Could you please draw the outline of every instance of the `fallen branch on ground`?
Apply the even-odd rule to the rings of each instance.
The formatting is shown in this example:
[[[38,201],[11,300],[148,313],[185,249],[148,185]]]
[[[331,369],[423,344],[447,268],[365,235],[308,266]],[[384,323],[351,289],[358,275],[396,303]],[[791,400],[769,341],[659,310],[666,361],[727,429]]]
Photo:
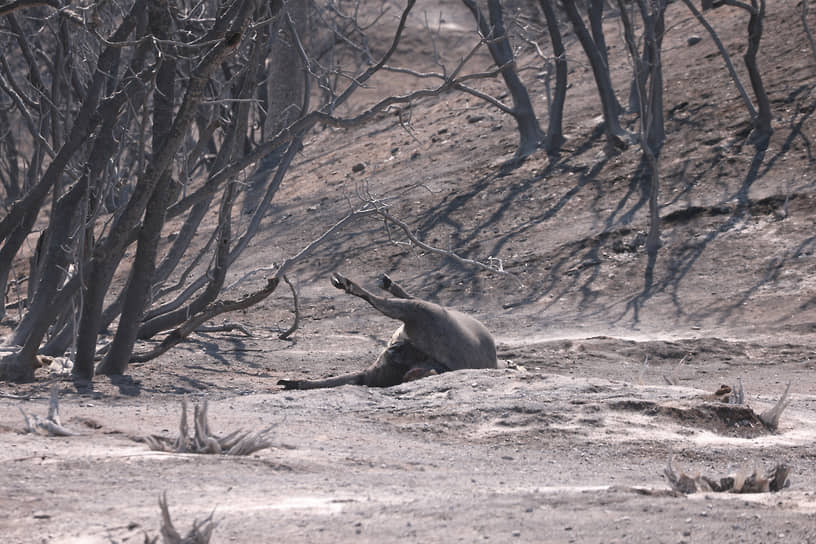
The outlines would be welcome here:
[[[236,330],[248,337],[252,337],[252,333],[244,326],[238,323],[222,323],[224,324],[208,326],[203,325],[196,329],[196,332],[231,332]]]
[[[32,398],[29,396],[22,396],[4,392],[0,391],[0,398],[3,398],[15,400],[29,400]]]

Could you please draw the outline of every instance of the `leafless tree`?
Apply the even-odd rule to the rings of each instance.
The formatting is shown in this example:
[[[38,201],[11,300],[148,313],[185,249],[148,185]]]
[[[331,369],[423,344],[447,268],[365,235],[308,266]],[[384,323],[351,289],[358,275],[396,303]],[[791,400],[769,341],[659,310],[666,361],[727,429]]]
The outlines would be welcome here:
[[[697,9],[692,0],[683,0],[684,3],[710,35],[713,41],[717,47],[736,86],[741,96],[752,119],[756,116],[756,111],[741,82],[731,60],[730,56],[715,30],[708,22],[702,13]]]
[[[757,63],[757,56],[762,35],[765,12],[765,0],[750,0],[750,7],[742,2],[734,0],[723,0],[726,4],[739,7],[749,12],[748,35],[748,44],[744,59],[751,83],[757,102],[758,115],[754,121],[754,128],[756,132],[756,141],[758,146],[766,147],[772,132],[772,116],[769,99],[765,90],[760,70]]]
[[[662,35],[665,30],[664,18],[667,0],[637,0],[628,8],[622,0],[618,0],[627,45],[633,65],[640,107],[639,132],[639,141],[648,172],[649,210],[649,228],[646,244],[646,248],[652,260],[660,246],[660,226],[658,201],[659,187],[659,157],[665,138],[665,132],[663,115],[663,84],[661,51]],[[643,53],[639,52],[631,15],[627,9],[633,10],[638,8],[644,28]]]
[[[549,123],[546,140],[546,147],[549,153],[558,154],[565,140],[562,127],[563,113],[567,87],[567,63],[566,54],[558,19],[552,0],[540,0],[540,6],[546,20],[547,28],[553,50],[556,78],[555,90],[550,102],[549,113]]]
[[[62,5],[55,2],[17,2],[0,7],[4,16],[0,65],[0,115],[20,131],[0,131],[0,185],[6,212],[0,222],[0,288],[24,273],[19,263],[37,221],[45,223],[30,261],[27,292],[17,291],[20,318],[6,343],[17,348],[0,361],[0,379],[31,380],[39,353],[73,353],[75,377],[88,380],[96,372],[112,374],[125,372],[137,342],[171,330],[155,353],[136,356],[149,358],[182,340],[203,323],[221,313],[250,305],[268,296],[300,253],[280,266],[264,287],[238,300],[221,300],[227,272],[250,243],[309,131],[322,124],[347,129],[375,119],[385,108],[452,91],[479,93],[466,84],[474,79],[502,76],[512,83],[515,72],[498,2],[491,4],[490,23],[480,24],[472,53],[485,46],[495,53],[496,69],[472,74],[462,73],[467,58],[439,77],[438,85],[382,98],[356,115],[341,118],[335,112],[379,70],[396,68],[388,64],[399,43],[415,0],[407,0],[401,12],[385,21],[385,9],[365,25],[333,0],[321,3],[247,0],[170,3],[165,0],[136,0],[120,3]],[[522,86],[513,109],[528,129],[520,149],[531,153],[539,141],[538,125]],[[374,24],[390,24],[392,41],[376,58],[364,30]],[[178,231],[165,243],[167,221],[179,221]],[[115,323],[112,341],[100,346],[100,334]],[[215,228],[202,222],[212,208],[218,209]],[[126,280],[120,290],[114,278]]]
[[[25,66],[16,66],[3,54],[3,99],[15,105],[14,113],[30,127],[31,157],[21,157],[20,144],[8,133],[2,144],[16,152],[3,169],[8,210],[0,225],[4,259],[0,274],[5,285],[15,258],[44,206],[53,198],[49,225],[41,236],[31,269],[38,282],[26,304],[28,308],[8,342],[21,348],[0,363],[0,374],[7,379],[27,379],[33,371],[32,361],[50,328],[53,335],[45,347],[58,353],[75,344],[75,374],[83,378],[93,377],[99,331],[119,317],[116,333],[98,370],[107,373],[124,372],[137,339],[176,327],[207,310],[221,291],[226,271],[252,238],[306,132],[318,123],[343,124],[329,114],[383,65],[394,50],[413,2],[407,2],[391,48],[379,63],[369,63],[323,106],[308,112],[308,74],[315,75],[296,21],[303,16],[302,6],[246,0],[220,5],[214,2],[170,4],[164,0],[136,0],[122,11],[118,5],[65,8],[57,4],[20,3],[4,8],[9,21],[18,9],[28,10],[27,24],[9,24],[30,72],[53,84],[27,84],[19,78]],[[257,91],[274,32],[284,29],[298,62],[289,79],[302,80],[297,103],[289,105],[294,114],[253,141],[253,127],[281,122],[283,105],[261,109]],[[207,270],[179,283],[176,304],[148,310],[158,290],[185,256],[193,261],[191,243],[209,207],[219,201],[218,227],[211,234],[213,253]],[[284,149],[243,232],[234,233],[233,207],[243,187],[237,177],[274,149]],[[135,243],[135,253],[124,290],[107,307],[105,301],[127,249]],[[188,214],[174,243],[163,257],[157,250],[166,219]],[[30,165],[28,185],[14,184],[11,179],[26,162]],[[91,74],[70,62],[81,54],[96,62]],[[48,31],[62,38],[54,45],[40,36]],[[62,62],[40,66],[48,58],[63,58]],[[50,139],[40,129],[48,121]],[[337,19],[346,16],[335,8]],[[74,34],[62,29],[71,24]]]
[[[608,64],[600,49],[601,44],[597,43],[588,30],[574,0],[563,0],[562,4],[574,31],[590,63],[600,98],[608,146],[612,149],[620,149],[626,147],[626,131],[621,127],[619,119],[620,107],[611,80]],[[595,10],[595,17],[599,17],[598,10]],[[596,26],[600,24],[596,22]]]
[[[518,158],[526,157],[533,153],[538,148],[544,137],[539,125],[533,106],[526,88],[521,81],[516,70],[514,54],[510,43],[510,39],[504,27],[502,8],[500,0],[488,0],[489,21],[484,17],[475,0],[462,0],[476,19],[480,33],[486,40],[487,45],[494,62],[499,70],[513,101],[513,107],[509,112],[515,119],[518,127],[520,139],[516,154]]]
[[[748,99],[731,65],[727,54],[717,38],[715,33],[690,0],[683,0],[686,4],[714,38],[738,87],[750,113],[754,132],[752,136],[756,145],[760,148],[765,148],[772,133],[772,117],[769,100],[765,90],[761,74],[757,61],[757,56],[762,36],[766,5],[765,0],[750,0],[746,2],[739,0],[702,0],[703,10],[717,8],[727,5],[747,11],[749,15],[747,34],[748,42],[746,51],[743,57],[757,104],[756,111]],[[802,7],[806,12],[806,5]]]

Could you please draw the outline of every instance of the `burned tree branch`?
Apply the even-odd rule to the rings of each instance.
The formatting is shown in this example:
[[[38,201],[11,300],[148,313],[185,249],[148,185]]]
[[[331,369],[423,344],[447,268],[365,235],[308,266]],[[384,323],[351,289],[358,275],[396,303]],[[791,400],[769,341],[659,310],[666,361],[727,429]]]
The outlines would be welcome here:
[[[300,316],[298,291],[293,284],[292,284],[286,275],[281,276],[291,290],[293,298],[293,302],[294,320],[290,328],[279,335],[279,339],[284,340],[288,339],[298,328]]]
[[[232,312],[250,307],[265,299],[277,288],[279,281],[276,276],[268,280],[265,287],[250,294],[239,300],[229,301],[216,301],[172,331],[163,341],[160,345],[146,353],[133,355],[130,359],[130,363],[145,362],[157,357],[183,341],[204,323],[223,313]]]
[[[718,35],[714,29],[708,22],[700,11],[696,8],[691,0],[683,0],[684,3],[702,26],[706,29],[719,51],[746,107],[752,120],[756,115],[756,111],[741,82],[728,53]]]

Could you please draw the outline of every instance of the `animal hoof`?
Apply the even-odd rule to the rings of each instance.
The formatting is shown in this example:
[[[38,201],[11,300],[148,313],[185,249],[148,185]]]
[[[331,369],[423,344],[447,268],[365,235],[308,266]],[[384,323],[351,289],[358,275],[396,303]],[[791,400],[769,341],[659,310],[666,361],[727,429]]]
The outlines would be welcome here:
[[[393,283],[391,279],[387,274],[383,273],[378,279],[378,287],[384,290],[388,291]]]
[[[298,380],[279,380],[276,385],[282,386],[284,390],[300,389],[300,385]]]
[[[331,282],[334,287],[343,290],[348,290],[349,286],[349,280],[339,274],[335,273],[331,275]]]

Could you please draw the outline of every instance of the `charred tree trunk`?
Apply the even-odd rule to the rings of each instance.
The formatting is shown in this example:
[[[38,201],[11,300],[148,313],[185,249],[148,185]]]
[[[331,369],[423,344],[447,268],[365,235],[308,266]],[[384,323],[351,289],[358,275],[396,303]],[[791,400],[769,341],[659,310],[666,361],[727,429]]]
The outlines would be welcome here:
[[[46,248],[39,252],[40,260],[32,266],[32,278],[38,278],[37,284],[30,286],[32,305],[10,338],[9,343],[15,345],[24,345],[35,353],[48,327],[68,310],[65,304],[54,304],[55,293],[67,264],[68,251],[72,251],[75,244],[65,245],[69,239],[69,226],[78,214],[79,203],[87,197],[89,189],[89,179],[99,174],[115,151],[116,143],[112,132],[118,113],[127,100],[133,98],[142,87],[143,82],[136,76],[117,93],[101,102],[97,110],[102,121],[99,131],[89,156],[86,174],[52,207],[47,236],[42,240]],[[130,68],[134,75],[140,72],[144,59],[144,49],[134,55]],[[118,59],[115,55],[106,60],[105,65],[111,78]],[[120,26],[120,39],[126,39],[124,32],[139,20],[138,14],[134,21],[127,21]],[[74,282],[62,287],[62,289],[76,290],[78,283]],[[89,96],[84,104],[80,115],[92,101]],[[77,227],[81,230],[84,218],[80,217]],[[72,129],[69,142],[73,140],[76,130]],[[78,120],[74,125],[90,126]],[[73,145],[66,144],[62,149],[73,149]],[[53,247],[56,242],[61,247]],[[22,225],[20,230],[27,226]]]
[[[55,305],[58,289],[63,282],[66,266],[72,256],[70,250],[73,245],[69,241],[73,225],[82,219],[75,212],[80,201],[87,193],[87,181],[78,183],[58,201],[59,213],[52,224],[55,232],[49,245],[46,260],[52,265],[45,269],[38,285],[37,293],[25,318],[32,317],[30,323],[21,323],[18,328],[25,332],[23,347],[20,354],[23,361],[32,360],[36,355],[53,319],[54,314],[49,308],[60,307]]]
[[[161,177],[147,205],[142,225],[139,233],[137,247],[116,333],[110,348],[97,371],[103,374],[120,374],[124,373],[135,343],[139,326],[145,307],[149,301],[161,233],[167,208],[175,198],[177,191],[169,168]],[[154,158],[168,140],[172,125],[175,91],[176,56],[171,45],[163,57],[157,73],[153,101],[153,140]],[[149,28],[152,35],[161,40],[171,40],[170,22],[172,17],[167,0],[150,0],[148,8]]]
[[[74,223],[79,217],[76,211],[87,190],[87,176],[76,184],[60,199],[55,207],[54,221],[49,225],[50,234],[41,259],[49,265],[44,267],[29,305],[28,311],[7,342],[12,345],[35,344],[38,348],[47,328],[55,317],[54,297],[64,277],[72,256],[71,252],[73,245],[70,241],[70,237]],[[37,335],[37,329],[42,330],[42,334]]]
[[[271,139],[305,112],[303,97],[304,91],[308,84],[307,70],[294,69],[301,66],[302,61],[298,46],[301,36],[307,36],[309,29],[309,2],[288,2],[285,8],[280,0],[276,0],[271,3],[272,14],[277,15],[283,8],[287,11],[279,19],[279,30],[270,37],[271,43],[263,83],[258,89],[264,93],[261,98],[265,103],[266,114],[261,121],[263,137]],[[248,186],[244,196],[243,209],[245,214],[251,214],[257,207],[258,202],[262,197],[266,185],[279,163],[287,145],[284,144],[261,159],[256,170],[247,181]],[[286,23],[287,17],[292,21],[291,25]]]
[[[646,5],[646,0],[637,0],[644,28],[644,50],[649,53],[641,55],[638,50],[632,22],[623,0],[618,0],[625,34],[625,38],[635,70],[635,76],[641,108],[640,115],[640,144],[648,171],[649,217],[649,228],[646,245],[652,267],[658,250],[661,244],[658,200],[659,192],[659,157],[665,138],[663,114],[663,86],[661,56],[661,37],[665,27],[664,19],[666,0],[657,0],[651,4],[651,8]],[[643,59],[650,59],[646,63]]]
[[[592,38],[602,58],[604,66],[609,70],[608,53],[608,49],[605,40],[605,35],[603,29],[603,12],[605,0],[588,0],[588,12],[590,24],[590,29]],[[620,111],[620,107],[618,104],[618,110]]]
[[[734,82],[737,89],[740,94],[752,120],[756,115],[756,111],[741,82],[725,47],[716,32],[703,15],[694,5],[692,0],[683,0],[684,3],[702,26],[706,29],[719,51]]]
[[[567,67],[566,53],[556,13],[551,0],[540,0],[540,4],[546,20],[555,59],[556,82],[555,89],[549,109],[549,124],[546,139],[546,150],[552,155],[558,155],[565,141],[563,134],[563,115],[567,86]]]
[[[808,0],[801,0],[801,18],[804,30],[805,30],[812,53],[816,58],[816,41],[811,30],[807,20],[808,16],[809,6]]]
[[[536,151],[544,137],[538,123],[533,106],[526,88],[518,76],[513,52],[503,24],[502,8],[499,0],[488,0],[488,6],[490,21],[486,20],[474,0],[463,0],[464,4],[468,7],[476,20],[481,34],[487,41],[487,45],[494,62],[499,69],[513,101],[513,116],[517,124],[520,140],[516,153],[516,158],[525,158]]]
[[[234,259],[230,256],[232,211],[238,189],[234,181],[226,186],[219,215],[218,234],[214,264],[208,275],[210,279],[204,291],[187,306],[154,317],[137,327],[137,336],[141,338],[150,337],[163,330],[175,327],[190,317],[196,315],[216,299],[222,287],[227,270]],[[239,98],[239,104],[233,108],[235,120],[229,136],[222,145],[216,164],[216,169],[226,165],[243,153],[243,135],[247,132],[249,111],[248,101],[257,87],[264,43],[262,39],[256,39],[249,63],[250,67],[237,84],[237,90],[234,94]]]
[[[0,239],[6,239],[21,223],[25,216],[40,208],[49,191],[59,180],[72,157],[89,136],[100,120],[95,114],[100,100],[103,85],[109,77],[114,77],[112,71],[117,65],[119,47],[111,45],[99,57],[94,75],[81,108],[77,114],[65,143],[60,149],[39,181],[20,200],[16,201],[7,214],[0,223]],[[139,12],[144,9],[144,0],[137,0],[131,11],[111,37],[109,41],[115,44],[125,40],[135,28]]]
[[[26,314],[8,344],[23,346],[18,352],[0,361],[0,379],[8,379],[18,381],[26,381],[33,378],[35,357],[54,315],[50,308],[57,307],[55,297],[58,289],[64,277],[64,271],[71,257],[69,240],[73,225],[78,217],[75,212],[79,202],[87,190],[87,179],[76,184],[60,199],[55,207],[54,221],[50,226],[52,232],[43,259],[50,264],[39,279],[35,295]]]
[[[236,17],[233,28],[199,63],[191,75],[187,91],[163,147],[148,165],[139,181],[131,199],[113,225],[107,238],[94,250],[94,254],[88,266],[89,272],[85,282],[84,297],[78,332],[76,360],[72,371],[78,378],[89,379],[93,377],[96,342],[101,327],[104,298],[116,268],[122,258],[132,230],[137,227],[156,186],[167,171],[195,115],[196,109],[203,99],[205,87],[213,73],[221,63],[240,44],[241,34],[240,29],[247,14],[245,5]]]
[[[575,0],[563,0],[564,9],[583,48],[592,68],[593,74],[600,97],[608,145],[612,149],[622,149],[627,146],[622,136],[626,133],[619,124],[619,108],[608,68],[598,47],[588,31],[580,14],[575,4]]]
[[[743,58],[757,103],[757,110],[755,111],[745,95],[731,66],[729,68],[742,93],[752,117],[753,132],[752,137],[756,146],[761,149],[766,148],[773,130],[770,104],[757,63],[757,56],[762,36],[765,11],[765,0],[750,0],[750,5],[740,0],[719,0],[718,4],[704,3],[704,9],[723,5],[727,5],[746,10],[749,14],[748,33],[748,44]],[[690,0],[684,0],[689,8],[714,36],[713,32],[694,6],[690,5]],[[725,56],[727,64],[730,61]]]
[[[756,133],[756,142],[759,148],[766,148],[772,132],[772,115],[769,100],[763,84],[761,73],[757,64],[757,55],[763,30],[763,24],[765,13],[765,0],[751,0],[752,9],[750,15],[748,29],[748,46],[744,58],[749,77],[757,102],[758,115],[755,121],[754,126]]]
[[[172,328],[203,311],[210,304],[215,301],[223,286],[226,273],[230,263],[231,225],[231,215],[237,185],[233,182],[228,185],[223,196],[219,216],[219,234],[217,240],[216,252],[213,264],[208,274],[210,279],[203,292],[186,306],[158,316],[146,322],[140,327],[138,334],[140,338],[149,338],[162,331]]]

